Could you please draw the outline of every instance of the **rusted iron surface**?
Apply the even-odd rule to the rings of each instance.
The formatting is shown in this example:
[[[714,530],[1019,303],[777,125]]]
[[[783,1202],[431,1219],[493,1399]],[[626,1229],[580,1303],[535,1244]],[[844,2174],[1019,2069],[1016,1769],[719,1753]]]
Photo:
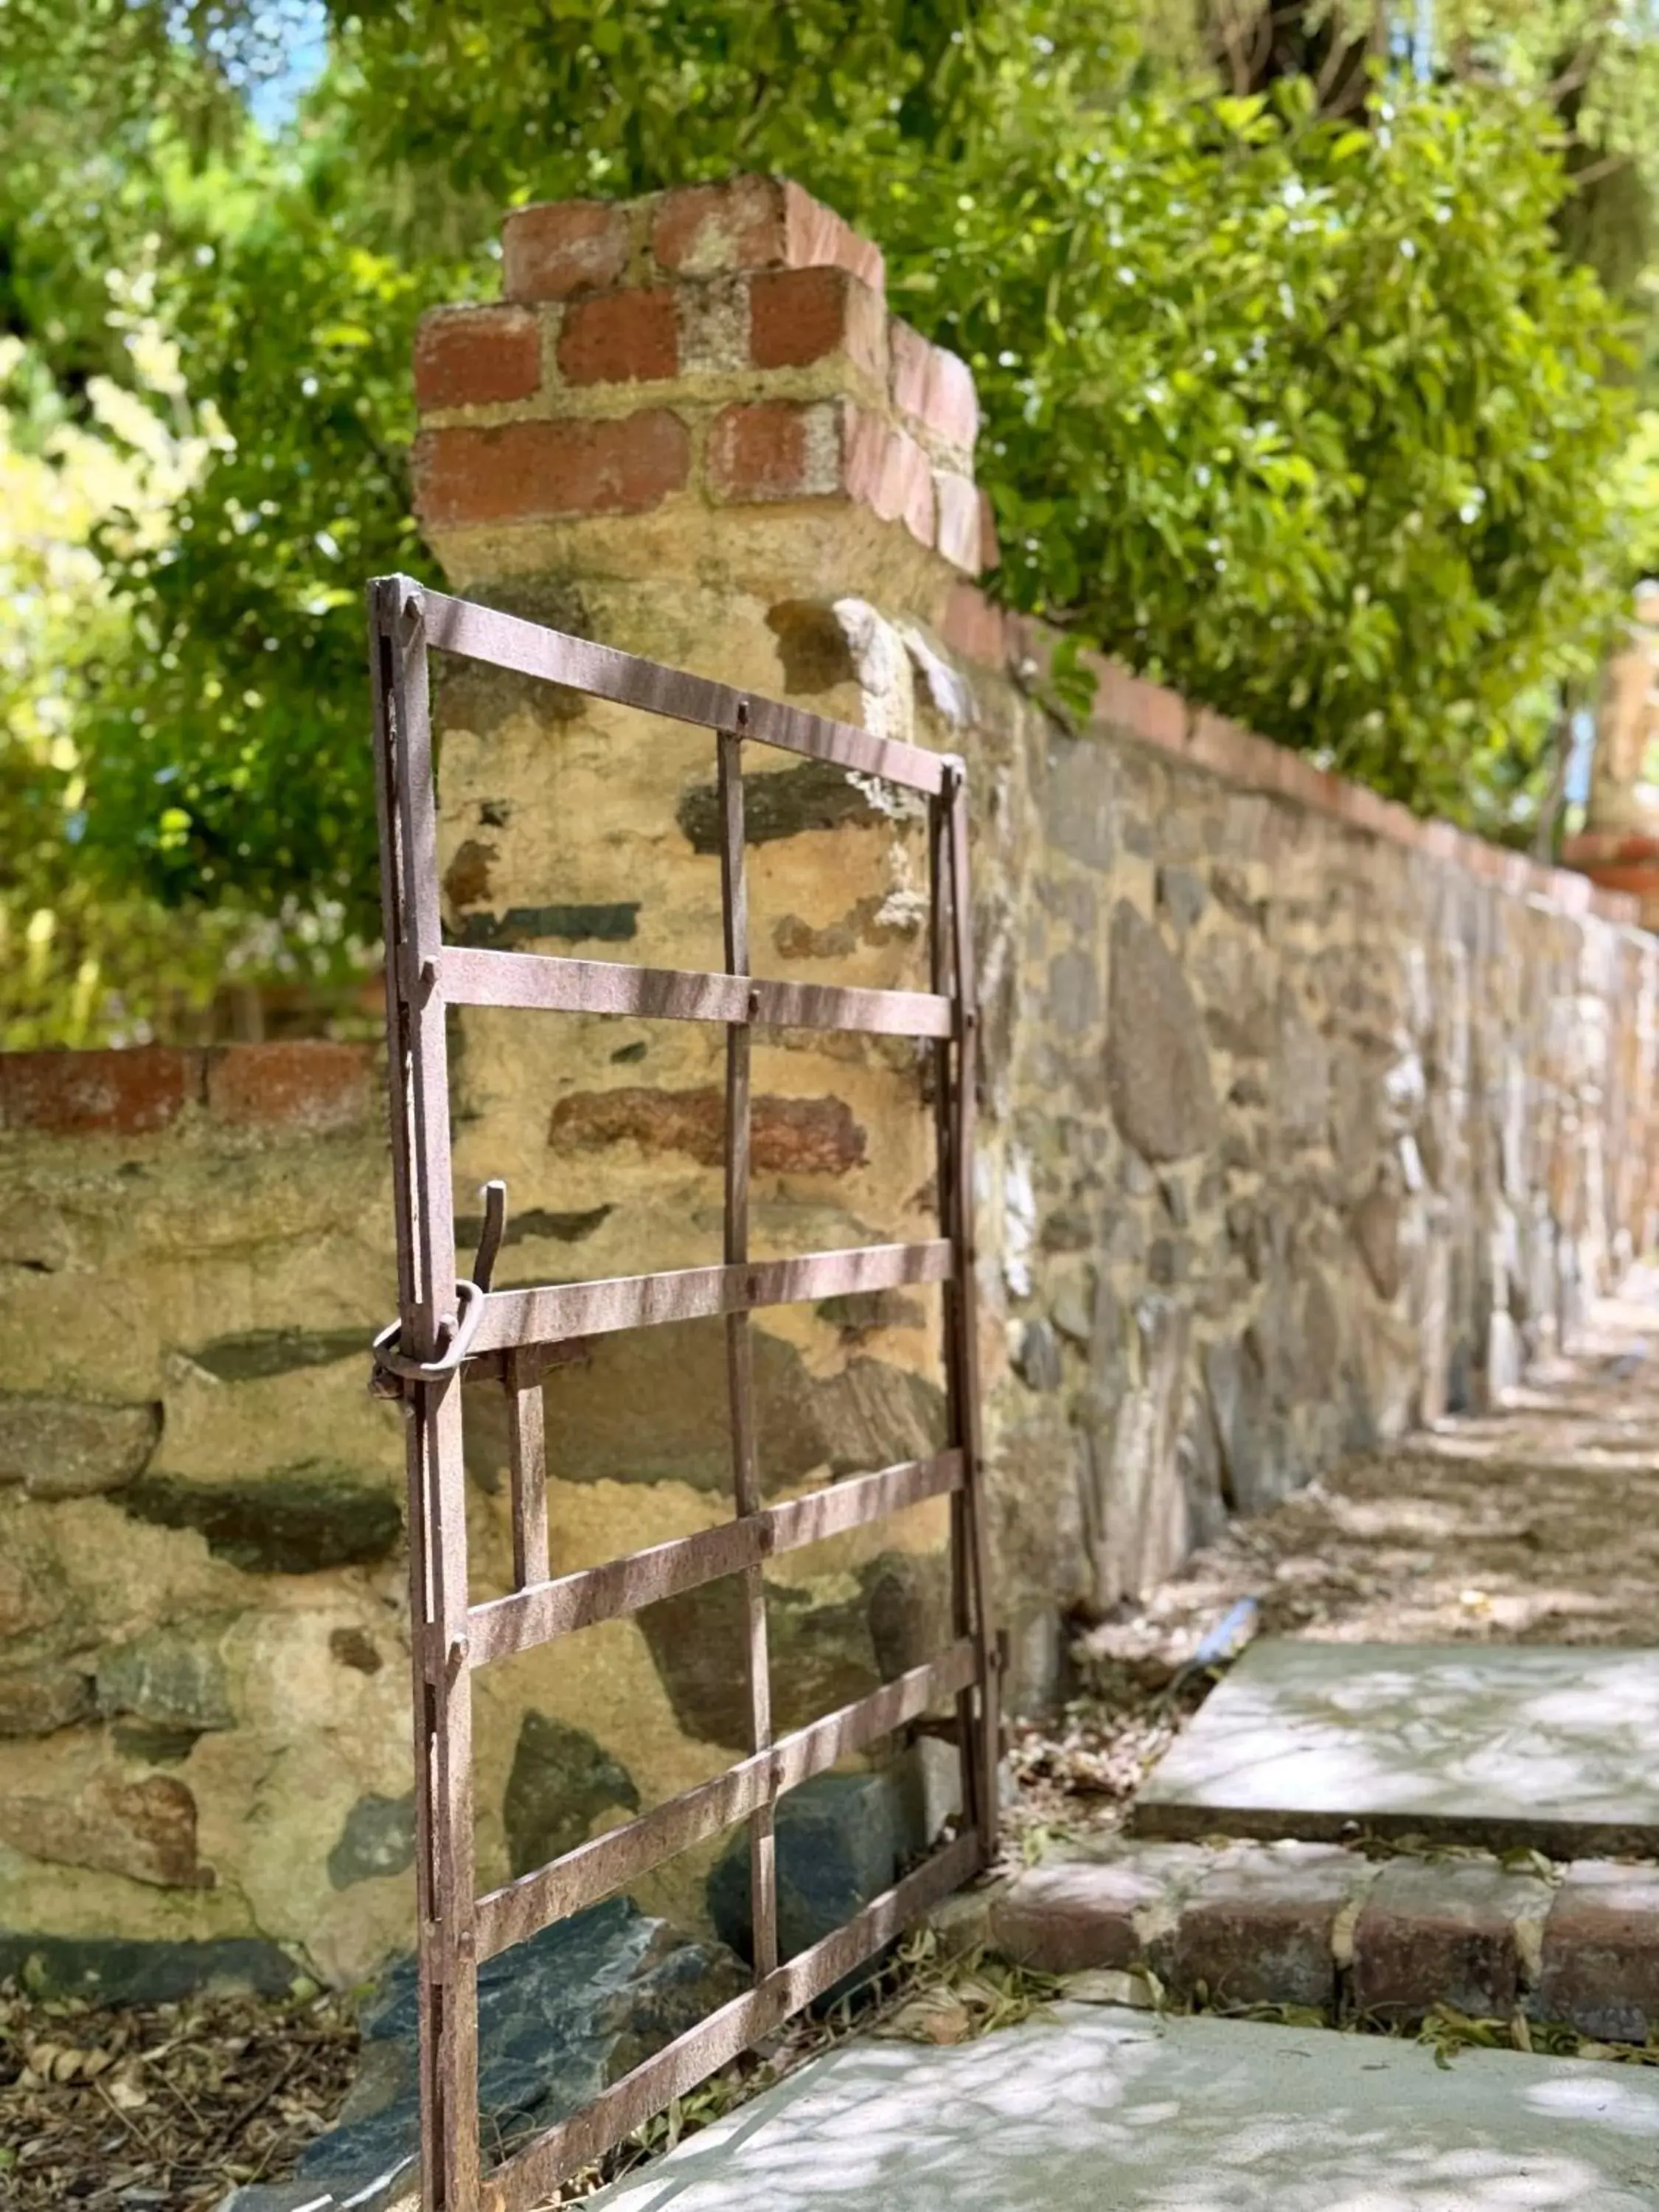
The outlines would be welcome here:
[[[983,1863],[977,1836],[969,1832],[948,1844],[841,1928],[778,1968],[764,1983],[726,2005],[633,2070],[577,2115],[542,2135],[488,2179],[482,2201],[485,2212],[532,2212],[558,2180],[596,2158],[678,2095],[683,2094],[823,1992],[977,1872]]]
[[[390,578],[369,587],[400,1302],[398,1322],[377,1340],[378,1386],[402,1399],[408,1418],[410,1560],[414,1675],[423,2205],[428,2212],[520,2212],[880,1948],[902,1924],[987,1863],[995,1837],[998,1707],[988,1590],[973,1300],[971,1164],[976,1030],[962,763]],[[435,803],[427,670],[434,647],[708,728],[716,740],[726,971],[717,975],[443,946],[440,941]],[[450,1004],[649,1015],[726,1024],[724,1252],[720,1265],[571,1285],[489,1288],[506,1217],[503,1187],[487,1186],[484,1227],[471,1278],[456,1275],[444,1013]],[[474,1668],[731,1573],[742,1582],[751,1751],[723,1773],[480,1899],[473,1865],[471,1678]],[[755,1985],[487,2177],[478,2172],[476,1980],[477,1963],[625,1886],[672,1855],[743,1820],[750,1823]],[[938,1238],[756,1262],[748,1257],[750,1039],[761,1024],[915,1036],[933,1042],[941,1233]],[[929,799],[933,989],[927,994],[778,983],[750,977],[742,751],[756,741],[902,783]],[[725,1525],[555,1578],[549,1561],[542,1376],[595,1334],[714,1315],[726,1317],[735,1516]],[[950,1443],[947,1449],[769,1506],[759,1495],[749,1315],[770,1305],[930,1281],[945,1285]],[[951,1499],[954,1641],[940,1656],[805,1727],[773,1739],[763,1568],[766,1559],[939,1495]],[[781,1793],[954,1699],[967,1818],[962,1832],[825,1941],[779,1964],[773,1810]],[[472,1608],[467,1605],[461,1376],[487,1379],[507,1394],[514,1591]]]
[[[731,688],[428,589],[422,593],[432,647],[563,685],[592,696],[719,732],[737,729],[738,705],[749,708],[748,737],[776,748],[839,764],[931,795],[942,790],[948,757],[772,701],[744,696]]]
[[[925,993],[788,982],[726,974],[665,969],[541,954],[453,947],[444,949],[438,963],[437,982],[449,1003],[510,1007],[521,1010],[630,1014],[643,1017],[930,1037],[950,1036],[953,1018],[949,999]]]
[[[781,1304],[817,1301],[833,1296],[948,1280],[954,1269],[954,1249],[947,1238],[913,1243],[863,1247],[764,1261],[704,1267],[586,1283],[501,1291],[488,1294],[472,1344],[480,1352]]]
[[[470,1616],[470,1659],[474,1666],[487,1664],[582,1628],[617,1617],[870,1522],[884,1519],[928,1498],[949,1494],[962,1486],[964,1464],[962,1453],[951,1449],[930,1459],[901,1463],[867,1475],[842,1479],[828,1488],[760,1508],[751,1515],[551,1580],[545,1580],[473,1607]]]

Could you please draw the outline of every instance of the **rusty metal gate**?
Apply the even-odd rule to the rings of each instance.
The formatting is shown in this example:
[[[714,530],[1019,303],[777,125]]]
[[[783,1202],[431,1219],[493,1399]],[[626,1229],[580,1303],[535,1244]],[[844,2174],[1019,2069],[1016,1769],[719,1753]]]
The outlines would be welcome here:
[[[987,1862],[997,1821],[997,1658],[989,1626],[975,1337],[971,1196],[976,1032],[963,763],[436,592],[398,575],[369,586],[400,1319],[376,1341],[377,1383],[406,1407],[415,1725],[422,2203],[428,2212],[512,2212],[527,2207],[834,1984]],[[726,973],[702,973],[448,945],[441,941],[428,651],[434,648],[710,730],[717,750]],[[454,1241],[445,1013],[452,1005],[632,1015],[720,1023],[726,1029],[724,1264],[568,1285],[491,1290],[506,1205],[502,1185],[488,1185],[484,1236],[470,1279],[458,1279]],[[720,1775],[487,1895],[475,1895],[470,1670],[731,1574],[744,1578],[747,1645],[731,1657],[748,1675],[752,1752]],[[754,1984],[487,2174],[479,2170],[477,1984],[479,1963],[617,1890],[678,1851],[744,1820],[750,1833]],[[555,1572],[548,1552],[541,1379],[562,1347],[601,1333],[714,1315],[725,1316],[735,1518],[719,1527],[577,1571]],[[915,1036],[932,1045],[941,1235],[936,1239],[755,1261],[748,1253],[750,1038],[757,1024]],[[793,984],[750,976],[747,936],[743,745],[768,744],[904,786],[929,802],[931,992]],[[921,1282],[944,1285],[949,1447],[931,1458],[871,1470],[793,1499],[763,1504],[757,1467],[748,1316],[766,1306]],[[954,1639],[945,1651],[837,1711],[782,1736],[772,1734],[763,1565],[769,1558],[945,1494],[951,1498]],[[779,1961],[772,1809],[781,1793],[953,1698],[965,1810],[958,1832],[834,1934]],[[489,1602],[469,1603],[460,1378],[492,1377],[507,1395],[514,1590]]]

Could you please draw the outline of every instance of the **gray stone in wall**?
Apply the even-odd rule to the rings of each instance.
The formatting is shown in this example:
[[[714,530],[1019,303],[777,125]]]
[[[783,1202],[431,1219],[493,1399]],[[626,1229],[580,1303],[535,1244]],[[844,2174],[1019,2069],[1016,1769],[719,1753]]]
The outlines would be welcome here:
[[[1127,900],[1117,902],[1111,922],[1106,1072],[1112,1115],[1124,1140],[1149,1161],[1170,1161],[1205,1150],[1217,1139],[1218,1121],[1202,1024],[1182,971],[1157,931]]]
[[[1201,878],[1188,867],[1164,866],[1158,868],[1156,879],[1156,893],[1159,908],[1168,914],[1177,933],[1184,937],[1201,917],[1208,902],[1208,893]]]
[[[416,1847],[415,1802],[413,1790],[393,1799],[371,1792],[358,1799],[348,1813],[340,1834],[328,1855],[327,1870],[331,1886],[338,1891],[364,1881],[397,1875],[413,1864]]]
[[[868,1693],[884,1679],[936,1655],[948,1640],[948,1592],[943,1556],[883,1553],[860,1570],[857,1595],[825,1603],[807,1589],[768,1582],[766,1598],[775,1727],[781,1732],[800,1726]],[[748,1748],[750,1711],[745,1675],[746,1619],[742,1583],[730,1576],[642,1608],[637,1618],[678,1722],[689,1736],[732,1749]]]
[[[116,1404],[33,1394],[0,1393],[0,1483],[22,1483],[30,1496],[44,1498],[71,1498],[109,1492],[131,1481],[146,1466],[161,1432],[161,1407],[155,1403]]]
[[[612,1204],[602,1204],[593,1208],[569,1211],[530,1208],[509,1210],[502,1239],[503,1249],[534,1238],[565,1243],[583,1242],[599,1229],[616,1209]],[[480,1214],[457,1216],[455,1224],[456,1242],[463,1252],[474,1251],[482,1239],[485,1217]],[[613,1061],[643,1059],[647,1047],[642,1042],[636,1047],[625,1047],[610,1055]]]
[[[1046,1320],[1039,1318],[1027,1322],[1022,1331],[1019,1346],[1013,1360],[1016,1370],[1028,1388],[1041,1392],[1057,1390],[1063,1377],[1060,1352],[1053,1328]]]
[[[91,1717],[94,1709],[92,1681],[88,1674],[64,1664],[51,1661],[0,1668],[0,1737],[40,1737]]]
[[[515,949],[548,939],[570,943],[627,941],[637,936],[640,901],[599,903],[557,902],[534,906],[514,906],[500,915],[487,911],[474,911],[465,915],[456,941],[463,945],[490,949]]]
[[[249,1572],[297,1574],[376,1561],[390,1555],[402,1540],[402,1516],[398,1498],[385,1478],[311,1461],[244,1481],[204,1482],[168,1476],[146,1475],[119,1492],[121,1509],[136,1520],[171,1528],[195,1530],[205,1538],[210,1553]]]
[[[1226,1531],[1229,1497],[1212,1412],[1206,1395],[1195,1391],[1188,1395],[1182,1429],[1177,1441],[1176,1455],[1187,1507],[1188,1540],[1193,1549],[1201,1548],[1217,1540]]]
[[[1350,1227],[1353,1240],[1377,1294],[1391,1303],[1402,1287],[1404,1272],[1401,1249],[1401,1202],[1398,1195],[1380,1181],[1350,1212]]]
[[[222,1382],[234,1382],[269,1378],[282,1374],[365,1356],[366,1346],[376,1324],[330,1330],[262,1329],[216,1338],[186,1353],[191,1363]]]
[[[1048,839],[1060,851],[1091,869],[1109,871],[1115,859],[1115,803],[1112,754],[1096,741],[1068,739],[1055,734],[1050,739],[1044,825]]]
[[[787,1959],[833,1932],[897,1879],[904,1864],[927,1844],[911,1778],[901,1761],[878,1771],[818,1775],[779,1799],[775,1824],[779,1948]],[[752,1962],[750,1845],[746,1830],[738,1830],[730,1838],[708,1879],[707,1895],[710,1918],[721,1940],[746,1961]]]
[[[1244,1513],[1259,1511],[1279,1494],[1270,1478],[1267,1388],[1258,1352],[1251,1340],[1217,1340],[1206,1348],[1203,1361],[1204,1377],[1219,1447],[1226,1498],[1234,1510]]]
[[[202,1992],[286,1997],[302,1974],[300,1966],[274,1944],[258,1938],[222,1938],[200,1942],[52,1936],[0,1931],[0,1979],[15,1979],[32,1994],[44,1997],[77,1998],[99,2005],[149,2005],[177,2002]]]
[[[1098,1027],[1101,1013],[1099,979],[1093,959],[1085,951],[1071,948],[1059,954],[1049,964],[1048,984],[1048,1012],[1055,1027],[1064,1036],[1073,1036],[1092,1033]]]
[[[583,1362],[554,1370],[544,1386],[550,1473],[566,1481],[683,1482],[707,1491],[729,1492],[732,1469],[723,1326],[714,1319],[595,1338]],[[760,1469],[769,1485],[798,1481],[826,1465],[836,1474],[866,1471],[937,1451],[945,1441],[945,1405],[939,1386],[912,1371],[871,1356],[855,1357],[837,1375],[812,1377],[796,1347],[759,1327],[750,1333]],[[468,1395],[466,1431],[469,1469],[486,1488],[498,1483],[507,1462],[505,1400],[499,1389],[483,1388]]]
[[[478,2071],[482,2146],[487,2166],[588,2102],[633,2067],[748,1986],[737,1961],[721,1944],[690,1937],[617,1897],[546,1929],[478,1971]],[[335,2126],[301,2152],[295,2181],[240,2188],[223,2202],[221,2212],[381,2212],[410,2191],[418,2157],[417,2003],[412,1961],[394,1966],[362,2014],[365,2040],[358,2079]]]
[[[163,1727],[200,1732],[228,1729],[234,1720],[220,1641],[226,1622],[217,1620],[152,1630],[126,1642],[107,1647],[99,1656],[96,1669],[96,1699],[99,1711],[106,1718],[125,1713]]]
[[[1330,1115],[1330,1085],[1328,1060],[1324,1043],[1306,1018],[1294,992],[1287,986],[1281,986],[1276,1008],[1276,1079],[1279,1103],[1278,1127],[1294,1147],[1323,1144],[1328,1139]]]
[[[744,786],[745,842],[755,844],[787,839],[806,832],[835,829],[847,823],[866,824],[880,821],[881,814],[866,791],[831,763],[813,761],[795,768],[748,776]],[[720,850],[720,810],[718,787],[712,782],[694,787],[684,793],[676,811],[678,823],[696,853],[713,855]]]
[[[534,1709],[523,1715],[503,1801],[503,1820],[512,1875],[516,1878],[562,1856],[587,1838],[598,1814],[620,1808],[636,1814],[641,1808],[641,1796],[629,1774],[587,1731]]]

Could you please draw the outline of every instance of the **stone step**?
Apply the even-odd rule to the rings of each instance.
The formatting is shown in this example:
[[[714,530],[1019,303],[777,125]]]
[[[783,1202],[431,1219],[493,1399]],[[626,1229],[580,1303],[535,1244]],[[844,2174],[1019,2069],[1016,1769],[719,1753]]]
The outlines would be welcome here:
[[[1475,1846],[1498,1853],[1533,1847],[1556,1859],[1659,1857],[1659,1650],[1532,1646],[1352,1644],[1266,1638],[1248,1650],[1161,1759],[1137,1795],[1128,1823],[1134,1835],[1165,1841],[1200,1839],[1209,1834],[1330,1842],[1361,1829],[1376,1837]]]
[[[1641,2043],[1659,2033],[1659,1865],[1597,1860],[1520,1866],[1474,1852],[1373,1857],[1338,1845],[1291,1842],[1204,1844],[1115,1840],[1092,1851],[1051,1858],[1018,1876],[990,1907],[989,1940],[1002,1954],[1043,1972],[1064,1975],[1091,1969],[1148,1969],[1172,1999],[1231,2012],[1284,2006],[1308,2009],[1334,2025],[1414,2026],[1441,2003],[1473,2016],[1563,2025],[1595,2041]]]

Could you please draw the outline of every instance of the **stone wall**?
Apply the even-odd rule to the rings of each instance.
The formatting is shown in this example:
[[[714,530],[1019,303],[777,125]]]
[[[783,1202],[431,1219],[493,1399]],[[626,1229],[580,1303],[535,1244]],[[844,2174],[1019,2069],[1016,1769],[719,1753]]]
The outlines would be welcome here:
[[[448,583],[490,603],[968,758],[987,1046],[977,1176],[990,1496],[1014,1701],[1036,1701],[1060,1680],[1064,1621],[1140,1594],[1234,1513],[1257,1510],[1348,1450],[1500,1389],[1652,1232],[1656,962],[1629,902],[1409,817],[1103,664],[1083,724],[1048,704],[1046,636],[995,611],[971,580],[995,552],[971,477],[976,408],[967,371],[888,314],[877,251],[789,185],[750,179],[635,204],[520,210],[506,228],[503,303],[430,318],[417,348],[422,515]],[[0,1294],[12,1351],[0,1419],[0,1924],[26,1941],[261,1942],[333,1978],[356,1976],[407,1936],[410,1839],[397,1414],[366,1398],[362,1346],[394,1295],[383,1130],[364,1058],[339,1047],[0,1060]],[[437,686],[446,919],[455,939],[667,965],[721,964],[708,734],[455,663]],[[721,1035],[697,1025],[478,1011],[453,1020],[457,1191],[504,1174],[511,1207],[500,1284],[710,1261],[720,1255]],[[745,1747],[738,1592],[724,1583],[475,1677],[480,1880],[489,1885],[715,1771]],[[732,1511],[720,1333],[696,1325],[600,1340],[547,1382],[552,1558],[568,1568],[714,1523]],[[753,1218],[756,1256],[931,1233],[934,1194],[924,1057],[906,1042],[781,1033],[756,1040]],[[881,784],[756,750],[746,769],[756,970],[790,979],[925,987],[926,854],[915,811]],[[924,1289],[767,1312],[754,1327],[763,1480],[775,1497],[932,1448],[940,1426],[938,1293]],[[778,1717],[788,1727],[923,1657],[944,1636],[943,1518],[931,1505],[769,1569]],[[504,1588],[510,1560],[501,1394],[480,1384],[465,1399],[476,1595]],[[662,1869],[645,1900],[693,1923],[720,1917],[712,1848]],[[885,1770],[919,1824],[939,1767],[924,1739]]]

